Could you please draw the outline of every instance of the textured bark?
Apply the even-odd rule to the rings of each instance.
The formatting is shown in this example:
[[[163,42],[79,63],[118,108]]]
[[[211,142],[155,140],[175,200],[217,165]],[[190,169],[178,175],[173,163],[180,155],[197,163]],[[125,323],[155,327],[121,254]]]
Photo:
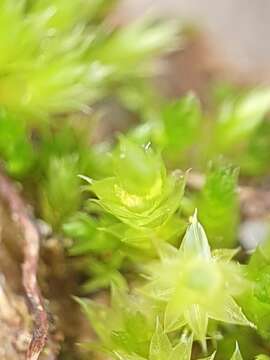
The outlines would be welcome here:
[[[26,360],[37,360],[45,346],[48,334],[49,328],[47,313],[44,307],[44,303],[37,282],[37,270],[39,255],[40,234],[30,211],[19,194],[13,183],[4,174],[0,173],[0,196],[7,205],[9,209],[12,219],[18,225],[23,241],[22,247],[23,251],[22,276],[22,282],[30,312],[32,316],[34,325],[31,339],[26,352]],[[7,298],[2,297],[4,302],[8,302]]]

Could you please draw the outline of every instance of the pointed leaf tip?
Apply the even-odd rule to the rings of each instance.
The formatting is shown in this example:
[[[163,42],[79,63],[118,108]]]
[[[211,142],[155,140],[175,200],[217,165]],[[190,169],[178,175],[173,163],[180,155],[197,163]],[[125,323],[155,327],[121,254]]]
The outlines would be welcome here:
[[[172,350],[172,346],[167,335],[164,332],[162,328],[160,323],[159,318],[157,318],[156,323],[156,329],[154,334],[152,337],[150,345],[150,360],[164,360],[168,359]]]
[[[237,341],[236,344],[235,350],[231,358],[231,360],[243,360],[239,347]]]
[[[185,253],[196,256],[200,256],[206,259],[211,259],[211,252],[207,237],[204,230],[202,226],[198,221],[197,216],[197,211],[195,210],[194,214],[189,221],[191,222],[187,230],[181,245],[180,249]]]

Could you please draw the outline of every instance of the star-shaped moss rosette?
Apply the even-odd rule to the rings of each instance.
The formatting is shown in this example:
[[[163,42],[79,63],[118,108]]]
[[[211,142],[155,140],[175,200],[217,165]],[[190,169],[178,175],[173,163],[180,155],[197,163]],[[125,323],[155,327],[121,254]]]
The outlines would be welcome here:
[[[242,274],[242,267],[230,260],[236,251],[225,249],[211,252],[206,235],[195,214],[192,218],[179,250],[167,244],[164,244],[160,260],[147,266],[146,271],[149,276],[149,283],[142,289],[146,295],[165,303],[164,327],[167,332],[176,330],[184,326],[188,326],[194,334],[194,339],[199,340],[204,347],[209,319],[220,321],[233,324],[252,326],[254,325],[247,319],[234,299],[248,284]]]
[[[117,149],[112,155],[113,169],[113,176],[97,181],[91,181],[90,190],[94,192],[98,198],[97,202],[107,211],[124,223],[134,228],[154,228],[163,225],[176,211],[179,207],[185,186],[184,176],[177,172],[167,175],[166,170],[160,155],[154,152],[150,146],[142,147],[124,137],[121,137]]]

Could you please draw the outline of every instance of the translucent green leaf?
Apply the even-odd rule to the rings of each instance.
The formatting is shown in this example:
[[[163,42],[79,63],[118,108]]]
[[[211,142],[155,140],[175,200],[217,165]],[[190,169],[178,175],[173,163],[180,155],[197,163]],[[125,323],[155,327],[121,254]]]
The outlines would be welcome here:
[[[196,256],[200,256],[207,259],[211,259],[211,253],[207,237],[203,228],[197,219],[197,214],[195,213],[191,219],[191,223],[188,228],[181,244],[180,250],[188,256],[191,255]]]
[[[191,329],[196,339],[201,341],[203,345],[204,344],[207,331],[208,321],[208,315],[203,308],[198,305],[194,304],[189,307],[189,308],[184,314],[187,323]]]
[[[235,248],[237,249],[216,249],[212,251],[212,257],[218,261],[222,261],[227,262],[231,261],[234,256],[239,252],[239,248]]]
[[[184,316],[184,314],[185,306],[181,307],[179,303],[178,298],[173,297],[169,302],[167,306],[166,305],[165,316],[165,330],[166,332],[170,332],[179,329],[184,326],[187,322],[187,320]]]
[[[236,344],[236,348],[231,358],[231,360],[243,360],[242,356],[239,349],[237,342]]]
[[[119,185],[125,189],[128,193],[149,196],[149,191],[153,191],[156,187],[155,191],[159,192],[161,190],[160,186],[162,186],[162,178],[165,170],[164,170],[162,162],[158,156],[154,154],[151,148],[145,148],[141,147],[124,137],[120,137],[119,146],[113,158],[114,160],[114,164],[115,174],[119,181]]]
[[[193,336],[191,335],[189,336],[183,335],[180,340],[180,341],[174,348],[168,360],[189,360],[191,359],[191,355],[193,340]]]
[[[170,355],[172,350],[172,346],[166,334],[164,333],[159,321],[157,321],[156,330],[152,338],[150,346],[150,352],[149,359],[152,360],[166,360],[168,359]]]
[[[228,296],[227,297],[223,299],[225,305],[221,307],[217,310],[213,309],[212,310],[210,309],[208,314],[210,318],[215,319],[213,320],[223,321],[229,323],[248,326],[254,327],[254,326],[246,317],[239,306],[238,305],[233,299],[232,297]]]

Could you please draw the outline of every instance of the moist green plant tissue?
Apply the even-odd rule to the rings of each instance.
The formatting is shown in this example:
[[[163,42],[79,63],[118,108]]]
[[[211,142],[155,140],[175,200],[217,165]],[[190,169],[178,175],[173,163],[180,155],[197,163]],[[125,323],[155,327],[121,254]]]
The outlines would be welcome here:
[[[268,113],[270,108],[270,90],[268,86],[253,88],[210,84],[214,91],[203,96],[205,104],[193,91],[171,99],[162,97],[163,83],[158,81],[156,87],[149,79],[159,73],[170,58],[160,61],[161,55],[189,43],[189,36],[175,21],[144,17],[123,26],[114,13],[118,0],[0,0],[0,189],[2,178],[18,183],[26,209],[33,208],[32,222],[42,234],[39,280],[42,294],[48,299],[49,311],[58,319],[44,351],[45,356],[53,341],[61,343],[54,359],[159,360],[270,360],[270,242],[269,227],[270,125]],[[19,267],[21,260],[12,249],[12,229],[6,232],[6,219],[1,202],[0,220],[3,231],[0,247],[1,263],[10,251],[12,262],[0,266],[1,278],[6,269]]]

